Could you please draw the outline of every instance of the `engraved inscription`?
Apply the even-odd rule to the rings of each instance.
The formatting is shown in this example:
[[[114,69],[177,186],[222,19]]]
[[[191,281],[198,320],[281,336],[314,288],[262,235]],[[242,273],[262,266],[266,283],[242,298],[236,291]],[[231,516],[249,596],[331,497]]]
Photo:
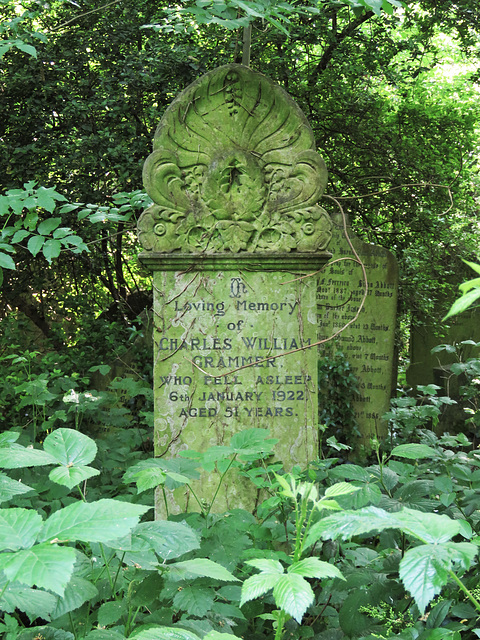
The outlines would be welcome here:
[[[358,380],[359,393],[354,400],[355,414],[360,431],[365,440],[372,436],[384,435],[385,426],[381,420],[382,415],[388,410],[393,376],[393,353],[398,279],[395,258],[383,248],[364,243],[353,237],[354,246],[365,265],[368,281],[368,289],[364,307],[357,320],[338,336],[336,346],[328,343],[319,347],[319,353],[331,353],[336,347],[343,352]],[[326,268],[320,279],[317,291],[319,339],[325,339],[345,326],[357,313],[365,291],[365,286],[359,265],[349,260],[341,260]],[[355,258],[341,229],[336,227],[333,233],[335,248],[334,258]]]

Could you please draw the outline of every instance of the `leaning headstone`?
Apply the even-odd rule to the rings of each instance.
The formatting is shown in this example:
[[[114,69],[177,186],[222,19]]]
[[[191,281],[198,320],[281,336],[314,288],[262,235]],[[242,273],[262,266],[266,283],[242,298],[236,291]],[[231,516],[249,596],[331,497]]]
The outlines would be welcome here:
[[[359,392],[352,400],[357,425],[361,435],[361,443],[367,447],[372,437],[384,438],[386,434],[386,425],[381,416],[389,410],[389,404],[395,382],[394,346],[398,287],[398,266],[394,255],[383,247],[363,242],[347,226],[347,232],[351,242],[365,267],[368,285],[365,303],[357,319],[338,335],[337,339],[319,346],[319,354],[331,357],[337,349],[343,352],[358,381]],[[337,215],[332,217],[334,224],[331,245],[333,256],[331,263],[321,272],[317,297],[318,305],[319,339],[323,340],[337,333],[355,317],[364,297],[365,287],[363,272],[346,237],[342,216]]]
[[[155,134],[154,149],[144,166],[144,184],[155,204],[145,211],[138,224],[140,241],[145,251],[140,258],[154,273],[154,338],[155,456],[169,459],[187,448],[204,452],[209,446],[228,444],[232,435],[246,428],[265,428],[278,440],[274,455],[288,467],[307,464],[318,457],[317,350],[307,347],[317,341],[316,295],[317,281],[315,274],[330,257],[324,250],[331,236],[331,220],[318,203],[328,178],[323,160],[315,151],[313,134],[300,108],[281,88],[262,75],[240,65],[227,65],[203,76],[184,91],[168,108]],[[215,510],[254,505],[253,489],[238,477],[230,477],[215,502]],[[211,474],[202,478],[196,490],[209,503],[218,478]],[[169,496],[170,512],[195,507],[181,491]]]

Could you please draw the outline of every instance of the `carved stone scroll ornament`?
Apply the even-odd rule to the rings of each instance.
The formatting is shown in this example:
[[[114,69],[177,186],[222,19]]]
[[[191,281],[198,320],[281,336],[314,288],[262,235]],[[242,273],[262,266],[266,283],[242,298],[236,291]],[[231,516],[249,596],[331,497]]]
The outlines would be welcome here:
[[[154,204],[143,213],[138,223],[140,243],[148,251],[163,253],[178,252],[212,253],[235,252],[314,252],[326,248],[331,236],[330,217],[318,203],[327,182],[327,172],[323,159],[316,153],[313,134],[302,111],[283,89],[261,74],[241,65],[227,65],[205,75],[186,89],[168,108],[155,134],[154,150],[144,165],[144,185]]]

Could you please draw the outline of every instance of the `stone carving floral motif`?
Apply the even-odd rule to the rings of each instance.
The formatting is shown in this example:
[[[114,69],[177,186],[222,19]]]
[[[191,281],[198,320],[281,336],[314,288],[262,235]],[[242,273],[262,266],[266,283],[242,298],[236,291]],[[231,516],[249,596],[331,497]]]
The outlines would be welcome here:
[[[148,251],[167,253],[176,251],[201,253],[244,252],[312,252],[325,249],[331,236],[330,217],[318,203],[326,184],[327,172],[323,160],[315,150],[313,134],[299,106],[278,86],[264,76],[241,65],[227,65],[205,75],[186,89],[168,108],[155,134],[154,150],[144,165],[144,185],[154,204],[143,213],[138,224],[141,245]]]

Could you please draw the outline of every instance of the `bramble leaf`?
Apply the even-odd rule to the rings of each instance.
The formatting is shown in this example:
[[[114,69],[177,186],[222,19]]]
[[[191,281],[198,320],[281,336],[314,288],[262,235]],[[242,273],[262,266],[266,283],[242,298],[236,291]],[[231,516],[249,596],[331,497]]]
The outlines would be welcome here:
[[[293,573],[281,575],[273,591],[273,595],[277,606],[283,610],[291,616],[300,624],[303,617],[307,609],[314,602],[314,594],[310,584],[300,575]]]
[[[133,527],[137,525],[139,519],[150,507],[123,502],[111,499],[102,499],[91,503],[77,502],[57,511],[46,520],[39,537],[40,542],[54,539],[67,540],[78,540],[90,542],[108,542],[127,535]]]
[[[0,509],[0,551],[8,550],[13,552],[22,549],[28,548],[34,545],[37,536],[41,528],[43,523],[41,515],[34,510],[21,508],[9,508],[5,509]]]
[[[46,589],[62,596],[71,577],[76,558],[75,549],[49,544],[42,544],[15,552],[0,554],[0,567],[10,581],[17,581],[28,586],[35,586]]]
[[[450,542],[443,544],[432,544],[424,545],[408,550],[400,563],[400,576],[406,588],[412,595],[422,615],[427,606],[438,593],[451,577],[450,573],[454,562],[467,569],[469,568],[478,550],[476,545],[469,543],[457,543]]]

